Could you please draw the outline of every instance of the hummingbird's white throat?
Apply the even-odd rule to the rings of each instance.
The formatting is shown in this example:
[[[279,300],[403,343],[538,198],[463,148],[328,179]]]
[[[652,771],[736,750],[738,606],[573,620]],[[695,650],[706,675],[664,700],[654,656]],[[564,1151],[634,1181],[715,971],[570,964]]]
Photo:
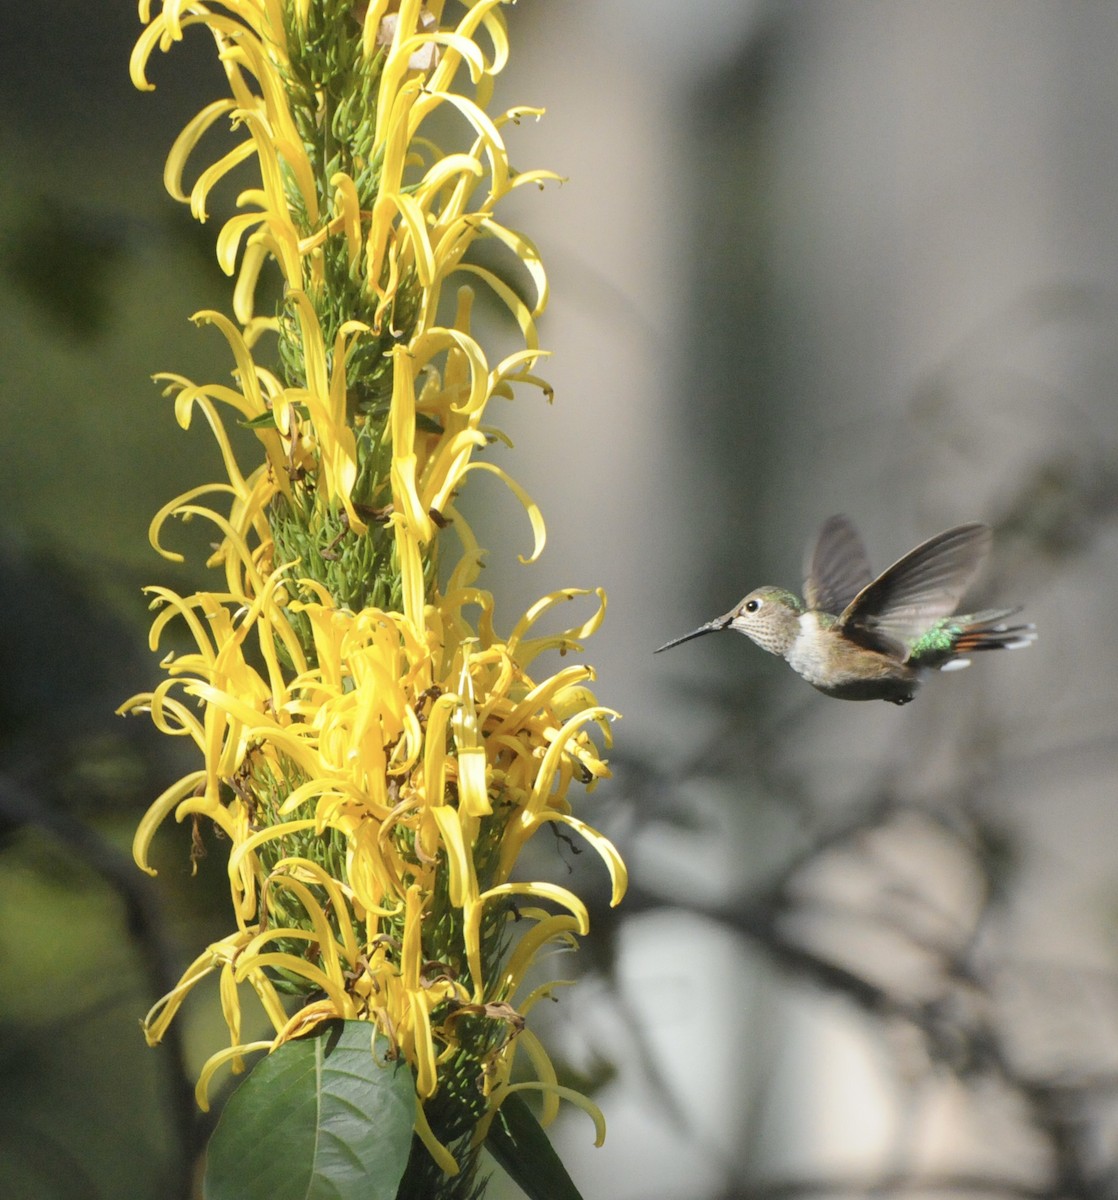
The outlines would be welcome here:
[[[809,610],[798,617],[798,634],[784,654],[785,659],[794,670],[815,687],[827,683],[827,674],[825,658],[825,636],[822,632],[818,613]]]

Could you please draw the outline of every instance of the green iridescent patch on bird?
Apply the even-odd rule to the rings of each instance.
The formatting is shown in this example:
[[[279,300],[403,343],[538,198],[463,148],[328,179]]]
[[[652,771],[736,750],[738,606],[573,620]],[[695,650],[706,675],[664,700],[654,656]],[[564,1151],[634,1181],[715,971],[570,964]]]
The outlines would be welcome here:
[[[912,645],[909,655],[910,660],[918,659],[925,655],[936,652],[949,653],[963,631],[963,626],[955,622],[941,622],[928,631]]]

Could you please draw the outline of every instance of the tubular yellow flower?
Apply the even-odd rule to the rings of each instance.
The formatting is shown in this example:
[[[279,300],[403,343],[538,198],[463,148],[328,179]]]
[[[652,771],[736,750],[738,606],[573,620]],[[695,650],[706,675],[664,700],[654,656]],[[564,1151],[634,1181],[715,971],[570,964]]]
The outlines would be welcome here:
[[[165,173],[168,189],[203,220],[214,188],[233,168],[256,162],[261,186],[244,191],[218,238],[218,261],[234,275],[234,321],[210,311],[195,321],[216,327],[234,356],[233,387],[162,375],[184,428],[200,411],[215,436],[227,479],[189,490],[155,515],[150,538],[160,553],[170,518],[204,517],[221,535],[209,565],[223,569],[224,589],[185,597],[154,587],[153,650],[176,621],[195,649],[163,658],[164,682],[123,706],[199,747],[204,766],[164,791],[136,830],[134,858],[148,872],[150,842],[164,818],[211,820],[231,842],[228,873],[237,930],[199,956],[144,1022],[156,1042],[192,987],[216,971],[231,1045],[210,1057],[198,1085],[202,1104],[216,1069],[337,1017],[371,1021],[412,1068],[423,1107],[415,1131],[443,1171],[475,1153],[468,1135],[506,1094],[518,1043],[547,1093],[564,1097],[541,1044],[525,1037],[513,1002],[535,955],[551,942],[567,948],[589,925],[583,901],[557,884],[513,878],[522,848],[544,825],[563,824],[595,850],[611,875],[613,904],[625,893],[625,867],[610,841],[570,812],[569,788],[605,777],[611,713],[587,690],[594,672],[579,664],[538,680],[527,669],[544,650],[577,651],[605,616],[604,594],[566,588],[540,599],[503,639],[494,628],[492,596],[476,587],[481,553],[454,500],[471,470],[497,474],[529,515],[535,559],[545,544],[542,515],[527,494],[482,452],[499,436],[482,424],[489,400],[525,384],[551,392],[532,372],[541,355],[534,322],[547,299],[547,280],[533,244],[494,219],[495,204],[515,187],[556,177],[510,169],[500,129],[538,110],[514,109],[491,119],[484,107],[509,50],[499,0],[471,0],[456,22],[445,22],[442,3],[376,0],[347,12],[322,0],[166,0],[157,16],[140,0],[145,27],[132,58],[133,81],[146,89],[148,60],[198,24],[214,35],[232,94],[205,107],[174,143]],[[458,272],[489,286],[521,332],[524,346],[492,366],[471,329],[472,290],[460,287],[449,324],[438,324],[443,285]],[[476,238],[493,239],[526,268],[536,296],[526,301],[492,271],[464,260]],[[443,156],[419,131],[440,107],[456,111],[471,132],[468,149]],[[244,131],[244,141],[184,184],[187,162],[219,121]],[[223,424],[223,410],[256,432],[264,462],[242,473]],[[274,1028],[272,1041],[241,1044],[241,990],[247,983]],[[275,319],[253,315],[255,285],[268,263],[278,266],[286,291]],[[535,624],[566,602],[592,603],[579,625],[534,636]],[[440,588],[436,547],[448,525],[461,545],[461,556]],[[277,370],[255,360],[263,335],[274,335]],[[466,76],[474,96],[453,89]]]

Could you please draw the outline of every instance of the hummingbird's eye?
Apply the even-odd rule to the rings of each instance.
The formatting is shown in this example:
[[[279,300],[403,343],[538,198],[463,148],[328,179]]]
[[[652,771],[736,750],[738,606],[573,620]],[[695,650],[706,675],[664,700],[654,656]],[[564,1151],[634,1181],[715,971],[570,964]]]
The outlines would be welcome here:
[[[756,613],[762,606],[762,601],[758,599],[750,599],[744,606],[745,611],[749,613]]]

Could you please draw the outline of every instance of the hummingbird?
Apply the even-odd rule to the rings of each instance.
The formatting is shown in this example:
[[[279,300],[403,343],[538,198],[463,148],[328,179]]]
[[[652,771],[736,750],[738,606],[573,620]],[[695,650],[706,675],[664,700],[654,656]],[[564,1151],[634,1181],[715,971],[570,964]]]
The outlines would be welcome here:
[[[731,611],[660,647],[656,653],[708,633],[728,629],[744,634],[763,649],[784,658],[796,672],[823,694],[846,700],[885,700],[900,705],[910,702],[929,669],[946,671],[967,667],[971,652],[1025,647],[1037,638],[1034,625],[1007,623],[1020,609],[989,609],[966,614],[954,613],[989,552],[993,533],[985,524],[971,523],[955,526],[921,543],[875,578],[861,537],[848,517],[836,514],[824,523],[805,564],[804,601],[782,588],[765,586],[748,593]]]

